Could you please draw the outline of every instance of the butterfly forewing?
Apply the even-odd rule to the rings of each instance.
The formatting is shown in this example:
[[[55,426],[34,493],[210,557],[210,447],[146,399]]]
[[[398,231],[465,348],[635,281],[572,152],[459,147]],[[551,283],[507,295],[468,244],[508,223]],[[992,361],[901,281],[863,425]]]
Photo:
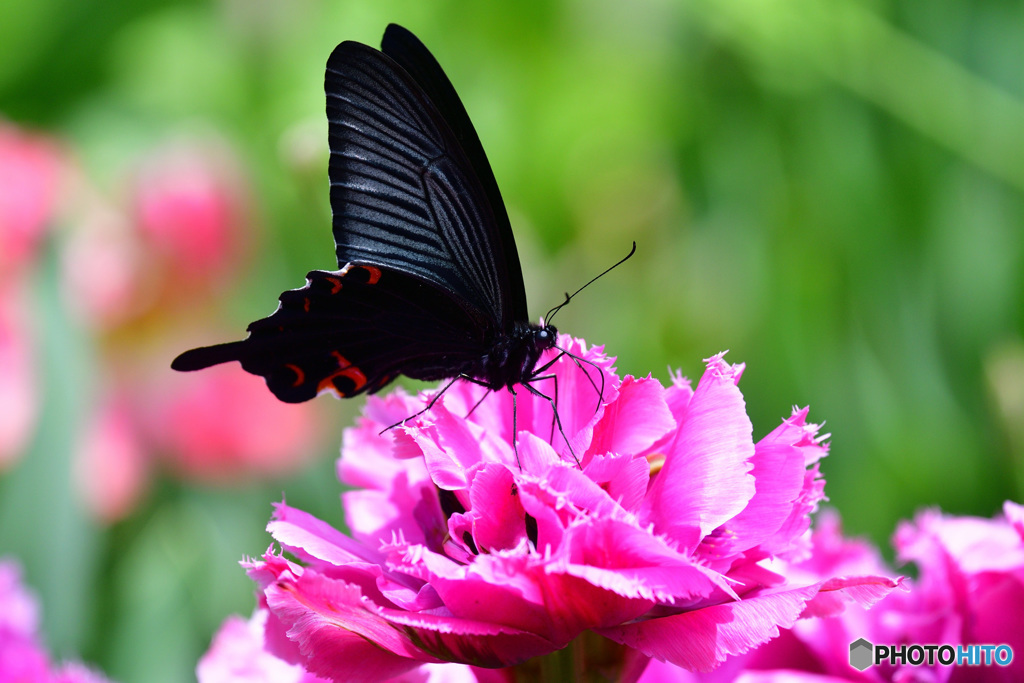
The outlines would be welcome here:
[[[509,330],[514,320],[512,287],[493,207],[469,160],[444,118],[415,80],[389,57],[360,43],[342,42],[329,59],[325,84],[331,153],[329,169],[335,240],[339,266],[352,262],[367,262],[417,276],[432,282],[464,305],[475,307],[491,324],[493,334]],[[521,275],[515,285],[522,288]]]
[[[512,315],[515,320],[528,320],[528,313],[521,266],[509,219],[495,177],[475,129],[453,85],[437,61],[418,38],[409,31],[395,24],[387,26],[382,42],[382,52],[391,58],[409,74],[423,90],[452,131],[473,168],[474,174],[486,193],[494,218],[508,279]]]

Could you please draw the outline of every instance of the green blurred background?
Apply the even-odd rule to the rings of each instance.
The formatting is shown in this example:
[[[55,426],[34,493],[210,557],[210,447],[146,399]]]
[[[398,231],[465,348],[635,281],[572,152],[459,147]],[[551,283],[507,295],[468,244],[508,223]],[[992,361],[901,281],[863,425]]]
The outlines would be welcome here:
[[[211,131],[233,148],[250,186],[256,251],[221,307],[227,326],[207,333],[211,343],[270,311],[280,291],[297,286],[309,268],[332,268],[322,79],[326,56],[347,38],[377,46],[386,23],[399,22],[417,33],[449,73],[482,138],[513,220],[534,317],[638,244],[636,257],[589,289],[559,315],[559,328],[608,347],[622,372],[667,378],[667,365],[699,378],[703,358],[730,348],[728,360],[748,363],[742,386],[758,438],[801,404],[832,433],[826,492],[850,531],[886,546],[897,521],[923,506],[988,517],[1024,486],[1024,278],[1024,5],[1015,0],[892,0],[566,1],[524,3],[108,0],[6,0],[0,10],[0,112],[7,120],[61,138],[96,184],[109,186],[137,151],[184,132]],[[81,656],[124,683],[191,680],[196,661],[225,615],[252,611],[252,588],[236,561],[264,551],[270,502],[280,498],[341,524],[332,458],[360,403],[321,398],[331,422],[319,459],[289,478],[231,486],[194,485],[164,476],[132,515],[109,527],[90,520],[73,494],[69,457],[100,374],[89,332],[68,313],[52,281],[58,258],[51,247],[34,283],[44,382],[43,414],[27,454],[0,478],[0,554],[19,557],[43,602],[46,637],[57,656]]]

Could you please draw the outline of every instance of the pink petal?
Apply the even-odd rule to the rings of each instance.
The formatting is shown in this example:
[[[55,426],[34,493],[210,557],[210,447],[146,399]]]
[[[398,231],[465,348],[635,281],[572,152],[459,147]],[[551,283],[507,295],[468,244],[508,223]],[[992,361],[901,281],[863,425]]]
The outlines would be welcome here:
[[[417,648],[403,631],[395,628],[382,618],[368,601],[364,600],[357,587],[307,572],[296,583],[279,583],[265,590],[268,608],[288,627],[287,636],[298,644],[300,652],[307,658],[306,668],[315,674],[335,679],[342,673],[351,681],[377,681],[409,670],[426,661],[440,661]]]
[[[553,399],[557,398],[558,414],[565,436],[571,441],[573,450],[578,457],[588,450],[595,424],[600,419],[603,409],[600,405],[616,400],[618,380],[613,368],[614,359],[605,356],[602,347],[587,347],[584,341],[563,334],[558,337],[557,346],[582,359],[578,367],[568,356],[563,356],[549,370],[548,374],[554,374],[557,381],[557,397],[555,395],[555,380],[538,381],[533,384],[535,388]],[[546,440],[567,460],[572,460],[565,442],[554,423],[554,416],[549,402],[539,396],[519,394],[519,429],[529,431]],[[540,359],[542,364],[554,358],[559,351],[550,350]],[[602,385],[603,376],[604,394],[599,395]]]
[[[370,549],[326,523],[305,512],[289,506],[284,503],[275,504],[275,518],[267,526],[267,531],[284,547],[301,558],[337,565],[343,565],[354,562],[380,563],[384,558],[378,551]]]
[[[365,412],[367,416],[359,418],[356,427],[344,430],[341,454],[337,467],[338,479],[349,486],[384,491],[389,490],[395,477],[403,471],[410,482],[429,481],[422,459],[399,459],[394,456],[395,440],[398,429],[380,433],[382,429],[412,415],[422,407],[417,401],[399,389],[383,398],[371,395],[367,400]]]
[[[842,613],[850,602],[865,608],[870,608],[898,587],[905,591],[909,588],[904,585],[903,578],[892,579],[882,576],[833,577],[823,583],[817,595],[807,603],[807,607],[801,617],[831,617]]]
[[[479,435],[483,429],[464,420],[458,419],[439,401],[431,410],[429,417],[424,417],[421,426],[403,428],[404,433],[413,439],[423,454],[429,475],[437,486],[451,490],[467,488],[471,479],[471,469],[482,461]]]
[[[592,518],[570,527],[563,542],[564,551],[554,557],[554,563],[548,569],[549,574],[556,570],[585,579],[594,585],[611,591],[628,598],[637,598],[647,601],[668,603],[688,601],[711,594],[716,589],[729,590],[725,579],[669,547],[664,540],[626,521]],[[565,565],[561,567],[560,554],[566,555]]]
[[[606,490],[609,497],[625,510],[634,513],[638,511],[646,493],[650,478],[650,466],[647,460],[642,457],[597,455],[592,457],[584,468],[584,472],[587,477]]]
[[[800,500],[805,488],[806,462],[818,460],[822,449],[813,437],[817,430],[815,425],[807,425],[805,420],[807,409],[795,410],[793,416],[758,442],[752,460],[756,492],[745,509],[723,526],[721,532],[703,540],[699,553],[713,563],[715,558],[727,558],[758,545],[766,544],[762,551],[767,555],[779,554],[789,549],[793,539],[803,533],[809,525],[811,508]],[[814,457],[809,457],[804,451],[809,448],[815,451]],[[815,491],[813,478],[809,484]]]
[[[718,357],[712,358],[683,414],[674,415],[679,427],[673,439],[665,445],[665,464],[655,479],[641,512],[641,519],[654,524],[655,532],[665,534],[685,548],[693,549],[699,540],[742,510],[756,492],[754,478],[749,474],[750,460],[753,456],[752,426],[745,412],[745,403],[736,385],[742,366],[730,366]]]
[[[309,658],[307,668],[315,673],[338,677],[340,672],[351,680],[375,680],[396,675],[423,662],[454,661],[488,667],[511,665],[556,649],[551,643],[536,635],[496,623],[454,617],[440,609],[416,613],[374,605],[356,586],[308,572],[294,582],[280,582],[266,588],[267,605],[283,623],[290,625],[288,637],[296,641],[302,653]]]
[[[516,487],[512,473],[503,465],[488,464],[475,475],[470,491],[473,526],[473,538],[478,548],[484,552],[515,548],[525,537],[525,512],[516,492]]]
[[[204,140],[192,142],[176,142],[152,153],[135,172],[134,217],[139,231],[150,247],[186,287],[200,280],[224,275],[242,252],[241,228],[247,217],[243,208],[246,203],[241,175],[229,153],[215,141]]]
[[[172,468],[184,477],[205,481],[230,482],[255,477],[279,476],[302,466],[316,450],[315,445],[321,432],[316,406],[311,404],[294,405],[281,402],[268,392],[260,378],[225,365],[207,369],[200,373],[168,373],[149,401],[145,424],[148,434],[166,456]]]
[[[603,636],[637,649],[646,655],[675,664],[691,671],[708,672],[717,667],[727,656],[741,654],[779,635],[779,628],[789,628],[796,621],[806,602],[816,594],[818,586],[809,586],[764,596],[711,606],[670,616],[650,619],[636,623],[598,630]]]
[[[541,568],[530,566],[524,556],[479,555],[469,567],[459,567],[445,573],[436,572],[430,582],[452,614],[462,619],[503,626],[522,631],[535,633],[549,641],[564,644],[573,636],[562,634],[557,625],[552,624],[546,607],[543,586],[537,581]]]
[[[614,401],[606,405],[603,415],[595,427],[593,439],[587,452],[591,454],[617,453],[622,454],[635,454],[647,449],[676,426],[664,397],[665,391],[659,382],[649,377],[637,380],[628,375],[619,387],[619,395]]]
[[[1004,516],[1024,542],[1024,506],[1018,504],[1011,501],[1005,501],[1003,508]]]
[[[398,471],[394,476],[387,491],[368,489],[348,491],[342,495],[347,523],[353,536],[363,543],[371,547],[398,534],[411,543],[440,543],[447,531],[445,518],[439,504],[437,490],[426,476],[410,483],[408,471]]]

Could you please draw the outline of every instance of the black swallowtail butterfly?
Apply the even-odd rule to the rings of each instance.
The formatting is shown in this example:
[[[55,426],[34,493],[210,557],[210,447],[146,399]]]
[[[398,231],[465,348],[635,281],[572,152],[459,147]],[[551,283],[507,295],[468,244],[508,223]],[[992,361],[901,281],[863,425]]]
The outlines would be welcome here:
[[[246,371],[264,377],[270,390],[284,402],[302,402],[328,390],[343,398],[377,391],[401,374],[421,381],[463,377],[494,390],[519,384],[542,396],[528,384],[551,365],[536,367],[542,353],[556,344],[556,328],[530,324],[521,268],[508,216],[484,150],[454,87],[425,46],[409,31],[392,23],[385,31],[381,52],[359,42],[343,41],[328,59],[325,81],[330,152],[329,178],[338,271],[311,271],[303,288],[284,292],[273,315],[250,324],[246,340],[189,350],[174,359],[172,368],[188,372],[237,359]]]

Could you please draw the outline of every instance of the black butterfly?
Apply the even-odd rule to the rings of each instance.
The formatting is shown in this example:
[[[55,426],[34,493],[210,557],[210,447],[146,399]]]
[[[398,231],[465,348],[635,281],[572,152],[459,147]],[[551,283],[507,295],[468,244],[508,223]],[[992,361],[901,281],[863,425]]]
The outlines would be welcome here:
[[[303,288],[282,293],[277,311],[249,325],[246,340],[190,350],[173,360],[174,370],[190,371],[237,359],[247,372],[263,376],[270,390],[282,401],[303,402],[327,390],[343,397],[378,391],[399,375],[421,380],[464,378],[495,390],[520,384],[551,402],[531,385],[555,361],[536,367],[542,353],[556,344],[556,328],[529,323],[521,268],[508,216],[482,145],[457,94],[436,60],[413,34],[393,23],[385,30],[381,52],[357,42],[342,42],[328,59],[325,82],[329,126],[331,205],[339,271],[311,271]]]

